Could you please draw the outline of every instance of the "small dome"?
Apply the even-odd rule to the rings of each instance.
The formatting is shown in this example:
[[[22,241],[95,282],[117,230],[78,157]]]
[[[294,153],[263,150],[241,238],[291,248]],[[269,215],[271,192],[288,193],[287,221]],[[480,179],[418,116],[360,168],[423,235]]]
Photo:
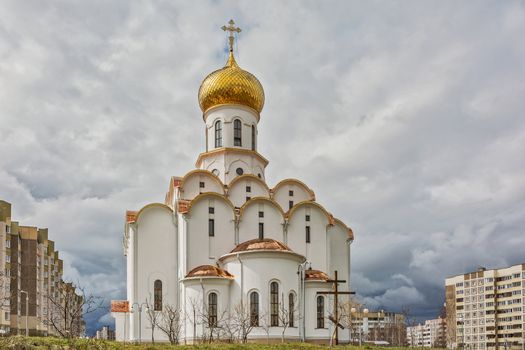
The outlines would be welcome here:
[[[330,279],[328,275],[326,273],[319,270],[307,269],[309,270],[305,270],[305,279],[308,280],[315,280],[326,281]]]
[[[227,271],[212,265],[201,265],[191,270],[186,276],[186,278],[195,277],[216,277],[229,278],[233,278],[234,276]]]
[[[209,74],[203,81],[199,89],[198,97],[201,110],[205,112],[212,107],[223,104],[237,104],[249,107],[260,113],[263,109],[265,98],[263,88],[258,79],[252,74],[240,68],[234,59],[233,52],[230,51],[229,58],[224,67]]]
[[[231,252],[232,253],[240,252],[245,251],[268,250],[285,251],[292,251],[288,246],[283,243],[273,239],[254,239],[241,243],[234,248]]]

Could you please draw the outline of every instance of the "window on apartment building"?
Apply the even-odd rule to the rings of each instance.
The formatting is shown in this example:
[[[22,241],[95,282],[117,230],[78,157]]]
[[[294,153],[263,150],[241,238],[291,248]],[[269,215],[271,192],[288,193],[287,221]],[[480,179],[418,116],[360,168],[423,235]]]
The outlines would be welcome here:
[[[10,231],[10,226],[8,225],[6,225],[6,233],[8,233],[9,235]]]
[[[10,313],[9,312],[5,312],[5,319],[7,322],[10,318]]]
[[[162,311],[162,281],[160,280],[155,280],[154,285],[154,311]]]
[[[10,255],[6,255],[6,262],[9,262],[7,263],[11,262],[11,256]]]
[[[10,248],[11,244],[10,243],[10,239],[9,239],[7,240],[6,241],[6,248]]]

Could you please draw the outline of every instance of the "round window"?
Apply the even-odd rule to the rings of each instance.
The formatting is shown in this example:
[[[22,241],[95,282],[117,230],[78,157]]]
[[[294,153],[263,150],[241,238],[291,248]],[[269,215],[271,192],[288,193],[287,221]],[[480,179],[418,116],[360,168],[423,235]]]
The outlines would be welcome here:
[[[213,174],[216,176],[220,175],[219,174],[219,170],[217,169],[213,169],[212,171],[212,175]]]
[[[243,175],[244,172],[242,168],[237,168],[236,171],[237,175]]]

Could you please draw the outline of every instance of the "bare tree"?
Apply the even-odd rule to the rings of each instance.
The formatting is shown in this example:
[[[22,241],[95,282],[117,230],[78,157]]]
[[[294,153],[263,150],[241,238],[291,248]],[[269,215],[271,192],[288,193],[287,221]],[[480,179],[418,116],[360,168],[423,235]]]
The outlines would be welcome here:
[[[264,331],[266,335],[266,339],[267,343],[269,343],[269,339],[271,327],[270,316],[267,312],[266,312],[261,315],[260,314],[259,323],[259,328],[260,328]]]
[[[249,308],[242,301],[234,306],[231,314],[233,325],[235,328],[240,341],[243,343],[247,343],[248,336],[254,327],[258,326],[251,317]]]
[[[238,330],[232,317],[232,312],[231,314],[229,311],[224,313],[224,318],[222,322],[221,321],[220,333],[219,338],[230,343],[233,343],[238,337]]]
[[[210,343],[220,339],[222,334],[222,329],[227,318],[229,318],[229,314],[225,311],[219,313],[219,310],[211,310],[208,304],[205,304],[203,308],[201,308],[199,316],[201,324],[203,325],[203,333],[202,335],[203,341]]]
[[[279,323],[282,328],[281,338],[281,342],[284,343],[285,333],[288,327],[295,321],[295,317],[298,313],[297,305],[297,301],[294,294],[293,306],[289,302],[287,306],[283,293],[279,307],[279,314],[278,312]]]
[[[434,344],[432,344],[433,347],[438,348],[446,348],[447,346],[446,322],[446,308],[447,307],[443,306],[440,311],[439,319],[439,323],[437,331],[437,335]]]
[[[359,334],[360,322],[358,318],[358,313],[363,308],[363,304],[359,303],[354,297],[350,297],[346,302],[339,303],[339,323],[345,328],[350,330],[350,342],[353,344],[357,334]],[[354,308],[357,312],[355,313],[351,312]]]
[[[157,311],[155,310],[154,305],[149,303],[148,299],[146,299],[146,314],[148,318],[151,328],[151,337],[153,345],[155,342],[155,340],[154,336],[155,330],[158,326],[161,319],[161,315],[162,313],[161,311]]]
[[[171,305],[164,305],[161,313],[160,311],[160,318],[157,324],[157,326],[168,338],[171,344],[178,344],[182,327],[182,320],[181,313],[179,309]]]
[[[193,332],[193,343],[197,342],[197,327],[201,320],[200,316],[202,313],[201,308],[202,310],[202,302],[196,298],[190,297],[188,300],[188,305],[185,310],[185,316],[190,322],[192,326]]]
[[[67,283],[62,281],[55,290],[47,296],[48,308],[48,318],[46,322],[59,336],[69,338],[79,337],[83,334],[85,327],[84,316],[103,308],[103,299],[99,297],[87,293],[83,287],[76,286],[71,283]]]

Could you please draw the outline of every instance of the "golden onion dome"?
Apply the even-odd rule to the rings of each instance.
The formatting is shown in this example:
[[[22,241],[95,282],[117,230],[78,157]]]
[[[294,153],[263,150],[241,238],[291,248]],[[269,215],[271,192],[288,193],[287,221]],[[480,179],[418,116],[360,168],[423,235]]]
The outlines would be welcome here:
[[[201,110],[205,112],[212,107],[224,104],[235,104],[247,106],[255,110],[259,113],[263,110],[265,98],[263,87],[257,78],[252,74],[240,68],[236,62],[232,52],[230,49],[229,59],[224,67],[209,74],[203,81],[199,89],[198,97]]]

